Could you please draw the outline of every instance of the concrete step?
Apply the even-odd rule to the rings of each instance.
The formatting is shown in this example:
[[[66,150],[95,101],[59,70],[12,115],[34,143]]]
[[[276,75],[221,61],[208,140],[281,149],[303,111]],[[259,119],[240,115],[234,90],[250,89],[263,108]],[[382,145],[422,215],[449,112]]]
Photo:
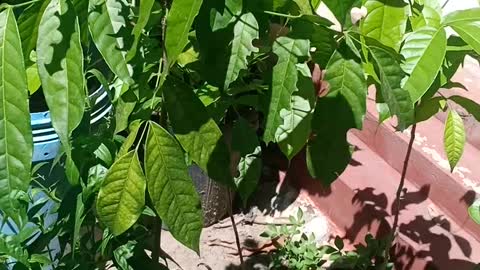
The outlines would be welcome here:
[[[291,182],[297,182],[301,188],[301,192],[310,198],[315,205],[337,226],[337,230],[345,232],[345,237],[352,243],[360,243],[368,232],[376,236],[383,236],[390,230],[393,219],[390,215],[392,211],[396,190],[400,177],[399,173],[355,135],[349,134],[349,142],[357,147],[353,157],[354,161],[340,177],[337,181],[327,188],[323,187],[320,183],[309,176],[301,154],[293,160],[287,175]],[[471,269],[472,264],[468,261],[480,261],[480,243],[453,220],[452,220],[428,198],[431,192],[429,186],[418,188],[407,179],[405,186],[406,190],[401,208],[400,223],[400,234],[397,248],[400,259],[396,269],[425,269],[433,260],[437,264],[435,269]]]
[[[429,199],[447,216],[455,222],[462,225],[463,229],[469,232],[476,240],[480,242],[480,225],[476,224],[469,218],[467,208],[475,199],[476,193],[480,193],[480,150],[467,143],[464,154],[456,169],[451,173],[443,148],[443,138],[444,124],[435,117],[425,122],[421,123],[417,126],[416,137],[407,173],[407,177],[413,185],[419,188],[425,186],[430,188]],[[360,131],[351,131],[390,166],[398,172],[402,170],[409,139],[409,130],[402,133],[395,131],[393,121],[378,125],[378,118],[374,100],[368,100],[368,112],[364,124],[364,129]]]

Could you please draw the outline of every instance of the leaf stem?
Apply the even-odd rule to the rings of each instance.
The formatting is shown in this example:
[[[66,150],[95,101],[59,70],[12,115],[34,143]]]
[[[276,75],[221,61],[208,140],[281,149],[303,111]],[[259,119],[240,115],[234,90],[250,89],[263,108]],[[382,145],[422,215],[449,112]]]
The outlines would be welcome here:
[[[233,215],[232,198],[230,188],[227,192],[228,196],[228,207],[227,207],[235,236],[235,239],[239,256],[241,266],[242,270],[246,270],[246,267],[244,263],[244,260],[241,247],[239,236],[234,217]]]
[[[282,17],[288,18],[295,19],[302,17],[304,15],[292,15],[280,13],[275,12],[271,11],[264,10],[263,12],[270,15]]]
[[[399,220],[399,216],[401,208],[401,202],[402,192],[404,188],[405,180],[411,154],[413,146],[415,140],[417,124],[415,123],[412,127],[410,134],[410,139],[402,170],[401,178],[396,192],[394,214],[394,220],[392,228],[391,233],[386,246],[385,253],[386,262],[388,262],[390,258],[389,257],[391,246],[392,248],[393,241],[397,233]]]

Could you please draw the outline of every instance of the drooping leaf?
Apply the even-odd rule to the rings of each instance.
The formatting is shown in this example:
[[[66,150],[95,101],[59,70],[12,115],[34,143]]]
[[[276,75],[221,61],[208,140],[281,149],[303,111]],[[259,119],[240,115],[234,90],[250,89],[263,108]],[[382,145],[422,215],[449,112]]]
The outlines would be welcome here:
[[[452,96],[448,98],[461,106],[478,121],[480,122],[480,105],[475,102],[474,101],[464,97],[460,96]]]
[[[261,156],[261,148],[255,131],[244,118],[240,118],[235,124],[232,131],[232,152],[237,152],[240,156],[240,160],[237,167],[238,173],[234,180],[237,187],[237,191],[245,205],[250,196],[255,190],[261,174],[262,165]]]
[[[14,14],[11,8],[7,8],[0,13],[0,209],[8,216],[12,218],[18,223],[17,217],[17,212],[21,207],[17,199],[13,197],[13,193],[19,191],[26,192],[31,180],[30,173],[32,158],[32,136],[29,111],[27,82],[22,51],[21,42]]]
[[[234,184],[230,169],[230,159],[228,150],[224,140],[222,132],[213,119],[210,118],[206,109],[189,86],[182,82],[169,78],[164,85],[164,92],[169,119],[176,137],[182,146],[194,162],[214,180],[234,188]]]
[[[446,103],[445,99],[442,97],[433,97],[433,98],[425,100],[421,100],[423,101],[417,106],[415,114],[415,122],[418,123],[425,121],[429,119],[435,115],[441,110],[445,107]]]
[[[409,77],[404,83],[403,88],[409,92],[413,103],[417,102],[427,91],[434,81],[442,65],[445,55],[447,42],[445,29],[437,29],[427,26],[417,30],[408,36],[400,53],[404,56],[405,61],[402,67],[404,71],[408,73]]]
[[[468,208],[468,212],[472,220],[476,222],[476,223],[480,225],[480,199],[478,199]]]
[[[123,0],[90,0],[89,5],[89,14],[88,18],[89,30],[94,43],[109,67],[116,76],[125,83],[132,85],[133,81],[131,77],[131,72],[127,64],[126,57],[128,49],[125,45],[129,42],[126,39],[131,37],[124,33],[127,28],[127,22],[124,15],[128,10],[127,3]]]
[[[145,158],[145,167],[148,191],[153,204],[158,214],[162,220],[168,227],[173,236],[180,242],[198,253],[199,251],[199,240],[203,224],[203,218],[200,200],[188,172],[184,154],[180,146],[173,136],[157,124],[150,122],[149,126],[149,131],[147,136]]]
[[[273,52],[278,56],[278,60],[275,66],[273,67],[272,90],[264,136],[265,143],[276,142],[275,136],[278,128],[283,122],[283,120],[280,114],[283,109],[291,110],[291,99],[293,92],[297,90],[298,74],[296,64],[300,63],[306,59],[309,55],[309,41],[301,39],[294,39],[287,37],[279,37],[275,42],[273,46]]]
[[[385,45],[395,49],[397,52],[399,48],[405,33],[408,14],[408,6],[403,0],[369,0],[364,4],[368,11],[367,15],[361,25],[361,31],[364,35],[375,39]]]
[[[366,110],[366,98],[367,86],[362,66],[352,58],[337,50],[330,60],[326,70],[325,79],[329,84],[330,88],[328,97],[342,96],[350,105],[354,114],[355,124],[356,128],[361,129],[363,125],[363,121]]]
[[[226,0],[223,7],[221,4],[214,9],[212,9],[211,19],[210,23],[212,31],[216,32],[215,31],[226,28],[229,24],[234,22],[238,20],[238,17],[240,17],[242,12],[243,1],[233,0]]]
[[[166,30],[165,44],[167,53],[168,64],[171,66],[176,62],[178,56],[184,49],[188,41],[188,35],[189,33],[195,18],[199,11],[202,4],[202,0],[174,0],[167,18],[167,24],[168,26]]]
[[[150,17],[151,11],[153,6],[155,2],[155,0],[141,0],[140,3],[139,12],[139,16],[137,21],[133,29],[133,33],[134,39],[132,47],[129,50],[126,56],[126,60],[129,61],[133,58],[137,50],[138,43],[143,30],[147,24]]]
[[[452,172],[460,159],[464,150],[465,140],[466,142],[465,134],[465,130],[463,120],[457,112],[453,110],[450,110],[445,124],[444,143],[445,150]]]
[[[224,89],[228,89],[231,83],[235,81],[238,77],[241,70],[247,69],[247,57],[253,53],[259,51],[258,48],[254,47],[252,43],[254,40],[259,38],[259,27],[254,15],[251,13],[246,13],[241,16],[236,23],[234,29],[234,36],[233,36],[231,53],[226,75]]]
[[[347,141],[347,132],[352,128],[361,128],[366,110],[366,98],[367,88],[362,66],[347,54],[338,50],[332,57],[327,67],[325,78],[330,85],[330,91],[325,97],[318,99],[312,122],[312,136],[307,147],[307,165],[309,172],[314,178],[319,179],[326,185],[330,185],[345,169],[348,165],[351,159],[351,155],[350,146]]]
[[[462,39],[468,43],[479,55],[480,53],[480,16],[479,18],[478,16],[477,21],[469,22],[460,22],[450,23],[449,25],[460,35]]]
[[[79,125],[82,118],[85,106],[85,93],[83,72],[83,53],[80,40],[78,20],[70,0],[51,0],[44,13],[40,23],[38,32],[39,38],[37,44],[37,58],[38,70],[42,84],[43,92],[50,111],[50,116],[52,120],[52,124],[65,150],[67,157],[67,161],[71,159],[71,155],[70,136],[73,130]],[[74,185],[79,180],[75,177],[73,178],[69,177],[69,181]],[[72,161],[70,168],[74,170]]]
[[[145,192],[146,182],[136,151],[131,151],[118,159],[109,170],[100,190],[98,194],[96,206],[99,220],[107,226],[111,233],[118,236],[127,230],[137,221],[143,210],[145,203]]]
[[[291,159],[302,150],[311,134],[311,125],[312,115],[315,104],[315,93],[309,68],[308,68],[307,64],[297,64],[298,72],[297,90],[292,93],[290,106],[281,110],[280,115],[283,121],[281,125],[277,129],[275,135],[275,139],[278,143],[280,148],[289,160]]]
[[[400,87],[401,82],[405,75],[396,59],[388,51],[383,49],[384,48],[370,46],[370,51],[375,62],[381,82],[380,88],[384,101],[388,104],[391,115],[396,115],[398,120],[398,129],[403,130],[414,122],[414,111],[413,104],[411,101],[409,92]]]
[[[18,19],[18,26],[22,42],[23,54],[26,63],[30,62],[30,55],[31,51],[35,49],[37,41],[38,33],[38,28],[43,14],[46,8],[50,2],[50,0],[43,1],[37,2],[31,6],[21,13]]]

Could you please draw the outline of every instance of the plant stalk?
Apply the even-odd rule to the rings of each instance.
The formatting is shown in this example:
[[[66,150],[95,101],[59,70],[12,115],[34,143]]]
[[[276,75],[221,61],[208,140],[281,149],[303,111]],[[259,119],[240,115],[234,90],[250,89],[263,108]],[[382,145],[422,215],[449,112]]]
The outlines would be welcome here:
[[[410,139],[407,151],[403,165],[401,177],[396,193],[395,202],[394,202],[396,207],[393,209],[394,213],[394,220],[389,240],[387,242],[385,253],[386,262],[388,263],[390,256],[390,250],[391,248],[398,229],[399,217],[401,206],[401,202],[402,192],[404,188],[406,175],[412,150],[413,150],[413,145],[415,140],[417,124],[415,123],[412,127],[410,134]]]
[[[156,218],[155,220],[154,227],[154,238],[152,250],[152,260],[156,263],[160,262],[159,261],[160,256],[161,238],[162,225],[162,221],[160,218]]]
[[[233,229],[235,235],[235,239],[238,252],[240,261],[240,263],[242,270],[246,270],[246,267],[245,267],[243,255],[241,247],[240,240],[238,232],[233,214],[232,199],[231,193],[229,189],[227,192],[228,196],[228,210]]]

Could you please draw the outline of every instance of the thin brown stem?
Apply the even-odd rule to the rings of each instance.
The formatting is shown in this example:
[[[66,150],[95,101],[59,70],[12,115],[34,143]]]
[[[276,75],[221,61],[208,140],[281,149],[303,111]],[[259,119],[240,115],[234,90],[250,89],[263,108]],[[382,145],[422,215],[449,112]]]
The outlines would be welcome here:
[[[396,193],[395,202],[394,201],[395,208],[393,209],[394,213],[394,220],[389,240],[386,247],[385,254],[386,262],[390,261],[389,260],[389,253],[398,230],[399,216],[401,208],[401,204],[402,192],[404,188],[406,175],[408,168],[410,157],[413,149],[413,145],[415,140],[417,124],[413,124],[410,134],[410,139],[407,151],[403,165],[403,167],[400,182],[397,189]]]
[[[240,240],[238,232],[233,214],[232,199],[231,193],[230,190],[227,191],[228,195],[228,210],[233,229],[235,235],[235,239],[239,256],[241,267],[244,270],[246,270],[245,263],[244,265],[244,260],[242,252]]]

